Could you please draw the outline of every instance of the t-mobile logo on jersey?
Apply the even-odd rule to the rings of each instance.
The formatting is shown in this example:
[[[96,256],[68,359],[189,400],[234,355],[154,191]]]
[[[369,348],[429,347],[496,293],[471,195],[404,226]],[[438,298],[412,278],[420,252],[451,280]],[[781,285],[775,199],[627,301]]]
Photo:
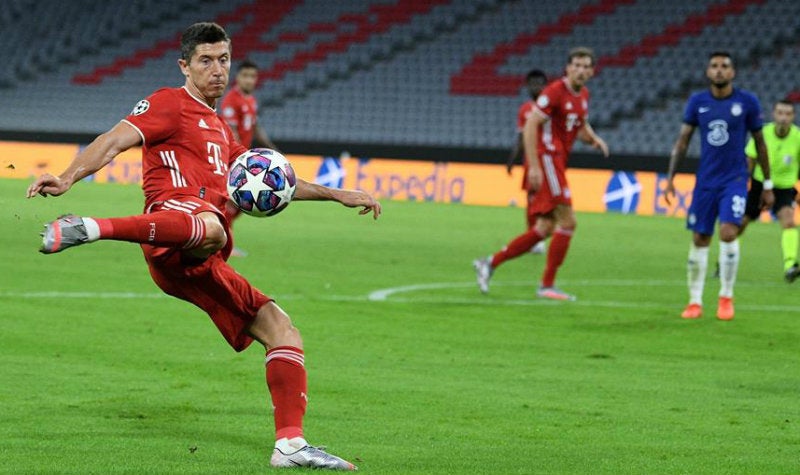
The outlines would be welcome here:
[[[219,175],[225,175],[227,168],[226,164],[221,160],[221,146],[215,143],[211,142],[207,142],[208,162],[215,166],[214,174]]]
[[[148,239],[149,242],[153,242],[155,240],[156,232],[156,226],[155,222],[149,222],[150,228],[149,232]]]

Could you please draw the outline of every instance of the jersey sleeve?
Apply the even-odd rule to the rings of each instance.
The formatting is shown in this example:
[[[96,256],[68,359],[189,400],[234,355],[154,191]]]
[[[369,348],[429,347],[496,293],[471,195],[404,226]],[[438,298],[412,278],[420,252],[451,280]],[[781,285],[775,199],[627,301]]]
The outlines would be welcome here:
[[[749,95],[750,101],[750,107],[748,108],[746,120],[748,130],[751,132],[757,131],[763,129],[763,120],[760,103],[758,99],[755,95]]]
[[[145,99],[138,102],[132,111],[124,120],[135,128],[142,137],[143,144],[150,144],[162,141],[173,135],[178,129],[180,122],[181,110],[180,101],[175,98],[171,90],[163,89],[154,93]]]
[[[548,117],[551,117],[557,105],[559,98],[559,90],[557,86],[558,83],[551,83],[541,92],[536,101],[536,110]]]
[[[697,115],[697,109],[696,104],[697,100],[697,96],[693,94],[688,100],[685,107],[683,114],[683,122],[689,125],[696,127],[699,123]]]

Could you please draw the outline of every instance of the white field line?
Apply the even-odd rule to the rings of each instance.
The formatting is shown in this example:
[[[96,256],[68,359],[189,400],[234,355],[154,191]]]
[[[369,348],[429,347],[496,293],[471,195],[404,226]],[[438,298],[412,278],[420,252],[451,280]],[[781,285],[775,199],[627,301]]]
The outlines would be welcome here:
[[[441,282],[409,285],[376,290],[366,295],[317,295],[311,297],[296,295],[280,295],[274,297],[279,301],[295,301],[299,300],[324,301],[382,302],[408,304],[426,304],[508,306],[527,306],[536,307],[556,305],[575,305],[585,307],[670,309],[680,306],[680,302],[675,304],[629,301],[579,300],[575,302],[558,302],[532,297],[528,299],[496,299],[491,296],[460,297],[456,296],[447,296],[445,292],[438,293],[438,296],[420,296],[408,295],[423,290],[441,290],[477,287],[474,282]],[[77,291],[0,291],[0,299],[149,299],[172,298],[159,292],[99,292]],[[686,285],[684,281],[672,280],[653,281],[617,280],[588,280],[564,281],[567,285],[577,287],[672,287],[681,288]],[[737,302],[737,308],[743,310],[766,312],[781,312],[800,313],[800,306],[780,305],[757,305]],[[739,282],[736,287],[786,287],[784,283]],[[494,287],[529,286],[533,288],[532,282],[494,282]]]

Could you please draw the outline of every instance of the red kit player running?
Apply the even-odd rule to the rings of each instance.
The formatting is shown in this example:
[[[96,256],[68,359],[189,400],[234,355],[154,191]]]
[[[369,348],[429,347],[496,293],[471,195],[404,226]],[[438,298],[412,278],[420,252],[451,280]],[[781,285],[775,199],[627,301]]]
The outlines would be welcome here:
[[[533,198],[535,194],[529,190],[528,174],[529,166],[527,154],[523,152],[524,147],[523,140],[523,133],[525,125],[528,119],[533,113],[535,106],[535,101],[544,88],[547,84],[547,76],[543,71],[535,69],[528,72],[526,76],[526,86],[530,99],[521,104],[518,110],[517,117],[517,132],[515,142],[507,162],[507,173],[511,176],[513,164],[521,158],[523,167],[522,189],[526,191],[527,195],[527,209],[526,213],[527,229],[531,229],[535,224],[537,218],[536,214],[531,214],[531,207],[533,203]],[[530,252],[536,254],[543,254],[546,248],[544,239],[530,248]],[[522,248],[520,252],[526,252]]]
[[[495,268],[507,260],[522,254],[552,233],[552,239],[547,254],[547,262],[537,293],[539,297],[560,300],[575,300],[574,296],[564,292],[554,286],[556,272],[563,262],[576,226],[576,221],[566,176],[567,161],[576,137],[600,150],[608,157],[608,146],[594,131],[587,120],[589,97],[589,92],[584,84],[593,76],[594,56],[590,49],[581,47],[570,51],[566,67],[566,75],[550,83],[537,98],[536,107],[525,125],[523,136],[524,149],[529,158],[528,190],[534,193],[528,209],[536,218],[535,225],[525,233],[515,238],[505,247],[493,255],[473,262],[481,292],[488,292],[489,281]]]
[[[275,150],[279,150],[258,123],[258,106],[257,101],[253,93],[256,87],[258,78],[258,66],[250,60],[244,60],[238,65],[235,80],[235,84],[223,98],[220,105],[221,115],[234,132],[234,138],[247,148],[256,147],[265,147]]]
[[[258,103],[253,93],[256,87],[258,79],[258,66],[250,60],[245,60],[238,64],[234,87],[222,98],[220,106],[220,114],[230,127],[236,141],[248,148],[255,147],[266,147],[278,151],[276,145],[272,142],[258,122]],[[231,221],[235,220],[241,212],[229,201],[226,211]],[[245,257],[247,252],[236,246],[232,250],[231,255],[237,257]]]
[[[36,179],[27,190],[28,197],[64,194],[81,179],[100,170],[118,154],[134,146],[142,145],[143,167],[144,214],[117,218],[94,218],[66,215],[46,225],[41,252],[49,254],[74,246],[105,239],[135,242],[141,245],[153,280],[166,293],[191,303],[205,311],[234,350],[242,351],[255,340],[266,348],[266,380],[274,408],[276,439],[270,464],[280,467],[308,466],[317,468],[354,470],[353,464],[306,443],[302,427],[306,406],[306,376],[302,338],[288,316],[272,299],[253,287],[226,262],[233,243],[229,222],[225,212],[227,166],[246,148],[233,140],[232,130],[215,114],[214,106],[225,90],[229,76],[231,44],[226,32],[215,23],[197,23],[188,28],[181,37],[181,58],[177,61],[186,80],[183,87],[161,89],[139,102],[128,117],[97,138],[58,176],[45,174]],[[361,207],[360,214],[380,215],[381,205],[365,192],[331,189],[298,179],[295,200],[333,200],[349,207]]]

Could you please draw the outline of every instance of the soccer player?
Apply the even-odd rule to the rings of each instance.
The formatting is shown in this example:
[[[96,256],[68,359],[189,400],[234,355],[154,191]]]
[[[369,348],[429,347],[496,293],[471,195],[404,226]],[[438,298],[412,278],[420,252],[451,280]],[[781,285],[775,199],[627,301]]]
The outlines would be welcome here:
[[[552,234],[551,244],[547,252],[547,261],[537,293],[538,297],[559,300],[576,300],[575,296],[558,289],[554,284],[557,271],[564,261],[576,225],[576,221],[566,176],[567,161],[576,137],[600,150],[607,157],[609,153],[607,144],[595,133],[588,121],[589,91],[584,84],[593,76],[594,58],[593,50],[583,47],[571,49],[568,56],[565,76],[549,83],[537,98],[536,105],[523,130],[524,150],[528,157],[529,167],[527,176],[528,190],[534,194],[528,212],[536,216],[535,225],[525,233],[512,240],[507,246],[492,256],[474,261],[479,289],[485,293],[494,270],[505,261],[521,254]]]
[[[710,89],[693,94],[687,102],[679,135],[671,153],[665,196],[668,204],[675,191],[673,180],[677,165],[685,157],[688,145],[695,129],[699,127],[701,138],[701,155],[691,202],[687,218],[687,228],[694,233],[689,253],[687,271],[690,302],[681,314],[682,318],[695,319],[703,316],[702,297],[708,261],[709,245],[714,232],[715,223],[719,218],[720,248],[720,287],[717,312],[717,317],[722,320],[734,319],[733,293],[740,255],[737,237],[745,213],[748,177],[748,161],[744,152],[748,131],[752,135],[758,160],[764,176],[761,206],[772,206],[774,198],[766,147],[763,136],[760,103],[752,93],[734,87],[735,67],[729,52],[719,51],[710,54],[705,73],[710,82]]]
[[[527,157],[523,152],[523,132],[525,124],[527,120],[533,112],[536,99],[547,84],[547,77],[545,73],[538,69],[533,69],[527,73],[525,80],[526,86],[530,99],[521,104],[518,110],[517,117],[517,132],[515,141],[507,162],[507,173],[511,175],[514,163],[522,158],[523,170],[522,189],[526,191],[527,195],[527,210],[526,214],[527,226],[527,230],[535,226],[536,216],[530,212],[534,194],[529,189],[527,176],[529,167]],[[546,250],[545,241],[542,240],[531,248],[530,252],[536,254],[542,254]]]
[[[256,86],[258,78],[258,66],[250,60],[244,60],[238,65],[235,80],[235,85],[223,98],[220,105],[221,115],[232,129],[235,139],[241,144],[248,148],[255,147],[266,147],[277,151],[278,149],[258,122],[258,104],[253,92]]]
[[[256,86],[258,78],[258,66],[253,62],[247,59],[238,64],[234,87],[222,98],[220,106],[221,114],[232,130],[235,140],[247,148],[258,147],[266,147],[278,151],[277,147],[269,138],[264,130],[258,123],[258,104],[253,92]],[[233,204],[229,202],[226,211],[230,220],[235,220],[241,212]],[[235,245],[230,255],[237,257],[247,257],[247,252]]]
[[[307,388],[302,338],[288,316],[272,299],[256,289],[226,263],[234,240],[223,209],[227,200],[225,176],[228,164],[246,149],[235,141],[231,130],[216,114],[214,106],[225,90],[229,76],[231,47],[230,40],[223,28],[216,23],[193,24],[182,34],[179,67],[185,78],[184,87],[159,89],[136,105],[130,115],[93,141],[59,176],[42,174],[27,189],[27,197],[62,195],[81,179],[99,170],[120,153],[134,146],[142,145],[143,169],[144,213],[136,216],[109,218],[62,216],[45,226],[41,251],[47,254],[99,240],[121,240],[140,244],[152,278],[165,293],[189,302],[205,311],[234,350],[242,351],[255,340],[266,348],[266,382],[272,399],[276,437],[270,465],[281,467],[309,466],[317,468],[355,470],[351,463],[308,444],[304,438],[302,425],[307,403]],[[381,212],[381,205],[365,192],[332,189],[298,179],[295,200],[333,200],[349,207],[361,207],[360,214],[372,213],[376,220]]]
[[[775,200],[771,210],[777,218],[783,230],[781,241],[784,279],[791,284],[800,274],[800,266],[798,262],[798,247],[800,243],[800,232],[796,227],[794,219],[794,204],[798,194],[794,187],[800,172],[800,129],[794,124],[795,112],[794,103],[785,99],[776,102],[773,108],[773,122],[765,124],[763,128],[763,135],[768,154]],[[764,188],[764,174],[759,165],[753,162],[757,157],[755,140],[751,138],[745,150],[750,166],[754,166],[750,189],[747,196],[747,206],[740,230],[740,236],[750,221],[758,219],[761,213],[761,194]]]

